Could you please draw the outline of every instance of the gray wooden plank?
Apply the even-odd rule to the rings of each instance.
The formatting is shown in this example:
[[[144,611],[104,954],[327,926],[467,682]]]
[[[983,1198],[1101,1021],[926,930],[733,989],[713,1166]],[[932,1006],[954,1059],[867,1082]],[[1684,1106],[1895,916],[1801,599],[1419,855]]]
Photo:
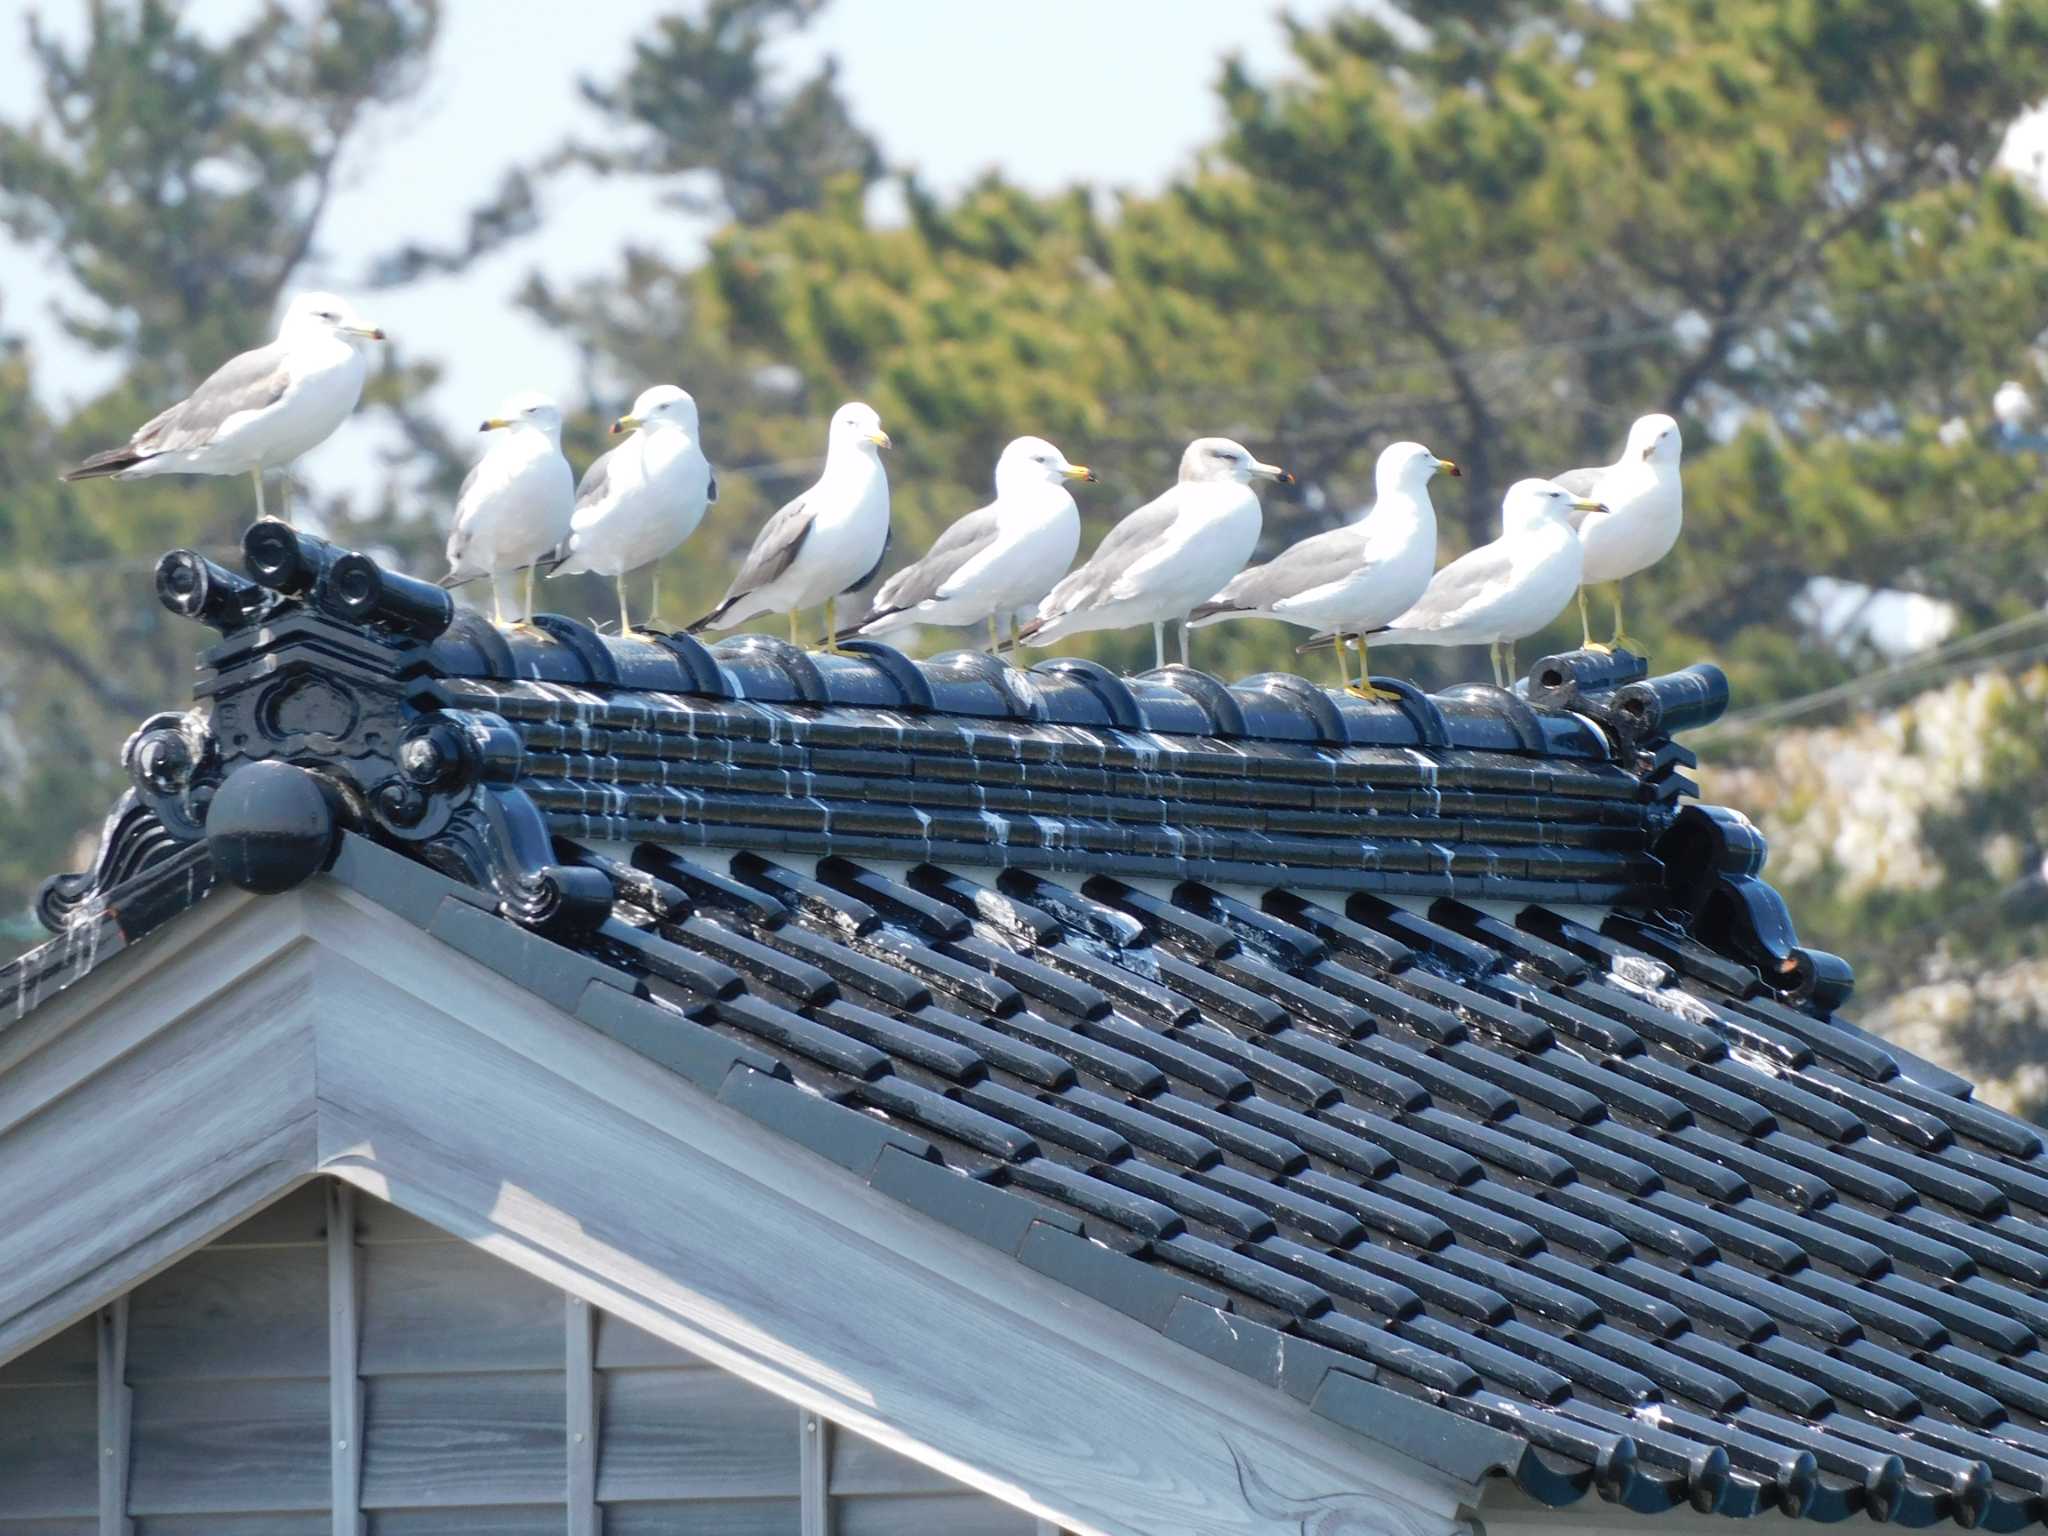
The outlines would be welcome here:
[[[726,1373],[647,1369],[603,1373],[601,1378],[602,1434],[599,1450],[598,1492],[601,1502],[685,1497],[702,1499],[798,1497],[800,1449],[797,1416],[788,1404]]]
[[[325,1512],[265,1512],[237,1514],[161,1515],[136,1521],[136,1536],[329,1536],[329,1518]],[[1,1526],[0,1536],[12,1536]]]
[[[800,1536],[799,1501],[793,1497],[784,1499],[633,1503],[607,1506],[604,1536]]]
[[[307,974],[315,957],[303,953],[272,965],[214,1003],[165,1022],[161,1000],[140,997],[105,1021],[109,1036],[130,1039],[130,1048],[107,1059],[99,1021],[66,1041],[94,1040],[92,1059],[55,1063],[45,1051],[0,1076],[0,1338],[0,1358],[12,1357],[222,1231],[310,1172],[316,1142],[312,1027],[307,1005]],[[34,1114],[59,1087],[67,1094],[63,1113]],[[210,985],[234,973],[235,961],[216,953]],[[134,1022],[130,1014],[154,1020],[150,1029]]]
[[[508,1370],[558,1370],[562,1361],[562,1292],[468,1244],[445,1237],[439,1241],[365,1247],[361,1371],[366,1376]]]
[[[97,1375],[96,1412],[98,1446],[98,1536],[126,1536],[131,1527],[128,1518],[128,1487],[131,1464],[130,1446],[132,1390],[128,1384],[127,1361],[130,1308],[128,1298],[122,1296],[100,1310],[96,1318]]]
[[[899,1495],[952,1493],[962,1491],[962,1485],[955,1479],[842,1428],[831,1439],[830,1488],[835,1495]]]
[[[209,1247],[236,1247],[284,1245],[320,1246],[324,1239],[326,1216],[324,1193],[320,1181],[310,1180],[294,1188],[212,1241]]]
[[[97,1532],[98,1488],[97,1483],[98,1439],[97,1390],[94,1384],[13,1388],[0,1394],[0,1485],[7,1492],[1,1507],[9,1517],[80,1517]]]
[[[559,1505],[526,1505],[377,1511],[371,1515],[368,1536],[561,1536],[564,1516]]]
[[[13,1387],[90,1384],[97,1380],[97,1335],[94,1321],[88,1318],[60,1332],[0,1366],[0,1394]]]
[[[328,1324],[328,1359],[330,1463],[332,1536],[361,1536],[364,1457],[363,1390],[361,1366],[363,1274],[357,1234],[355,1189],[339,1180],[325,1180],[322,1188],[326,1217],[326,1309]]]
[[[601,1518],[596,1495],[600,1420],[597,1409],[594,1309],[579,1298],[566,1296],[561,1299],[565,1333],[564,1354],[568,1477],[567,1482],[567,1536],[599,1536]]]
[[[324,1325],[328,1298],[327,1255],[321,1246],[275,1246],[229,1248],[209,1245],[144,1283],[131,1295],[129,1367],[131,1381],[220,1378],[325,1377],[328,1372],[328,1342]]]
[[[599,1310],[595,1364],[604,1370],[646,1366],[709,1370],[714,1368],[701,1358],[614,1315]]]
[[[365,1509],[540,1503],[553,1505],[559,1530],[564,1489],[563,1430],[566,1408],[563,1376],[559,1366],[553,1371],[454,1376],[392,1376],[371,1378],[367,1384],[363,1502]]]
[[[69,1519],[63,1518],[26,1518],[18,1520],[0,1516],[0,1536],[96,1536],[97,1528],[96,1518]]]
[[[834,1530],[833,1503],[828,1489],[830,1448],[833,1426],[813,1412],[802,1411],[800,1415],[800,1511],[803,1536],[831,1536]]]
[[[216,1381],[145,1383],[134,1387],[130,1508],[134,1515],[320,1511],[324,1528],[331,1492],[327,1382],[323,1380],[220,1382]]]
[[[949,1494],[897,1496],[859,1496],[834,1499],[834,1512],[837,1536],[1037,1536],[1039,1522],[1027,1513],[969,1489]]]

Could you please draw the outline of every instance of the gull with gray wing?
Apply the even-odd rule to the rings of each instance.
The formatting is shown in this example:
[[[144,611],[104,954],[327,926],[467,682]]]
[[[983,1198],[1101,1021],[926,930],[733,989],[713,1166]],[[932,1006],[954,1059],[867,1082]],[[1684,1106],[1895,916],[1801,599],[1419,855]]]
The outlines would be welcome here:
[[[1258,543],[1263,511],[1251,483],[1257,477],[1292,484],[1293,476],[1279,466],[1257,461],[1245,447],[1225,437],[1195,439],[1184,451],[1176,485],[1119,521],[1084,565],[1061,581],[1040,605],[1038,615],[1019,631],[1020,643],[1043,647],[1076,633],[1150,623],[1154,632],[1156,664],[1165,666],[1164,626],[1168,620],[1183,619],[1242,569]],[[1187,664],[1188,640],[1184,623],[1180,633],[1181,661]]]
[[[568,537],[574,505],[574,476],[561,448],[562,415],[548,397],[528,391],[509,400],[500,415],[485,420],[479,430],[497,435],[461,485],[447,551],[450,571],[440,584],[450,588],[487,576],[492,584],[494,622],[504,624],[504,580],[524,572],[524,594],[519,619],[523,624],[532,618],[533,569]]]
[[[1605,652],[1629,643],[1624,631],[1620,582],[1658,562],[1673,549],[1682,529],[1681,440],[1679,425],[1667,414],[1649,414],[1633,422],[1621,457],[1611,465],[1567,471],[1554,481],[1575,495],[1599,504],[1602,509],[1573,515],[1584,551],[1584,570],[1578,596],[1583,646]],[[1584,588],[1597,583],[1613,583],[1614,633],[1610,644],[1592,640]]]
[[[1381,451],[1375,467],[1375,502],[1365,515],[1349,525],[1311,536],[1292,545],[1273,560],[1245,570],[1189,616],[1189,628],[1245,616],[1267,617],[1360,639],[1360,676],[1354,685],[1341,643],[1337,648],[1345,690],[1360,698],[1398,698],[1372,686],[1364,636],[1403,612],[1423,595],[1435,567],[1436,519],[1427,484],[1438,471],[1457,477],[1459,466],[1416,442],[1398,442]]]
[[[829,649],[837,651],[835,608],[837,597],[865,585],[879,571],[890,535],[889,489],[879,450],[890,445],[876,412],[863,402],[851,402],[840,407],[829,423],[826,461],[819,480],[767,521],[723,599],[714,609],[690,625],[689,632],[730,628],[763,614],[788,614],[791,644],[798,644],[798,613],[823,603]]]
[[[1026,436],[1008,443],[995,467],[995,501],[953,523],[923,558],[891,577],[876,593],[869,615],[837,637],[876,637],[915,625],[964,626],[987,622],[992,653],[1002,649],[1001,623],[1022,609],[1034,608],[1070,567],[1079,545],[1079,513],[1066,482],[1098,478],[1087,466],[1074,464],[1046,439]]]
[[[701,445],[697,405],[692,396],[676,385],[657,385],[642,392],[629,412],[612,422],[612,434],[631,434],[592,463],[578,486],[568,542],[548,576],[590,573],[613,577],[618,591],[620,634],[631,634],[625,583],[626,574],[657,561],[691,536],[717,497],[717,480]],[[657,605],[658,584],[650,590],[650,616]]]
[[[361,320],[344,301],[330,293],[301,293],[288,304],[274,342],[230,358],[184,399],[146,422],[123,446],[95,453],[62,476],[69,481],[106,477],[128,480],[167,474],[252,475],[259,517],[266,517],[262,476],[266,470],[286,467],[330,436],[356,407],[367,373],[366,343],[384,340],[384,331]],[[288,479],[281,491],[284,520],[289,521]]]
[[[1584,553],[1570,519],[1573,511],[1600,512],[1606,509],[1554,483],[1534,478],[1515,482],[1503,500],[1501,537],[1450,562],[1434,576],[1419,602],[1372,635],[1383,644],[1460,645],[1487,643],[1497,686],[1508,687],[1514,676],[1513,643],[1544,628],[1570,603],[1581,579]]]

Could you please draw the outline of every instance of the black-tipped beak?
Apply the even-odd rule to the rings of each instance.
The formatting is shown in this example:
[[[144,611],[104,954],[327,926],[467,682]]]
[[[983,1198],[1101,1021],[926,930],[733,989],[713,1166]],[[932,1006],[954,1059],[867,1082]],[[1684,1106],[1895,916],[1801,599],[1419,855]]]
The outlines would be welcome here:
[[[1441,459],[1437,461],[1438,470],[1451,478],[1462,478],[1462,470],[1456,462],[1446,459]]]

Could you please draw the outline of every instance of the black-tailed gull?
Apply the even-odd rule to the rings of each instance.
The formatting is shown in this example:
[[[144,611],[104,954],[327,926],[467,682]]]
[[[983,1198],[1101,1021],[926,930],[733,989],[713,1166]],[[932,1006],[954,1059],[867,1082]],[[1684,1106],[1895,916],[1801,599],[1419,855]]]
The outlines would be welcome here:
[[[1240,571],[1256,547],[1262,524],[1262,507],[1249,482],[1258,477],[1291,484],[1293,477],[1279,466],[1257,461],[1245,447],[1225,437],[1195,439],[1183,453],[1177,484],[1115,525],[1086,564],[1062,580],[1040,605],[1038,616],[1022,627],[1021,642],[1044,647],[1076,633],[1150,623],[1154,631],[1156,664],[1165,665],[1164,624],[1182,618]],[[1188,641],[1184,624],[1179,637],[1182,663],[1187,663]]]
[[[228,360],[186,398],[146,422],[125,445],[93,454],[62,477],[71,481],[109,476],[125,480],[165,474],[252,475],[259,517],[267,516],[262,479],[264,470],[287,466],[331,435],[357,404],[367,373],[366,343],[385,339],[383,330],[360,319],[345,301],[329,293],[298,294],[286,308],[275,341]],[[281,490],[282,516],[289,522],[289,480]]]
[[[1455,645],[1488,644],[1497,685],[1507,687],[1513,679],[1513,643],[1542,629],[1570,604],[1581,579],[1584,554],[1570,518],[1574,511],[1601,511],[1605,509],[1551,481],[1531,478],[1515,482],[1503,500],[1501,537],[1454,560],[1435,575],[1420,601],[1373,636],[1385,644]]]
[[[1033,609],[1066,573],[1079,549],[1080,517],[1067,481],[1097,479],[1088,467],[1071,463],[1057,447],[1041,437],[1025,436],[1009,442],[995,465],[995,501],[955,521],[923,558],[888,579],[876,593],[869,616],[839,635],[876,637],[916,625],[965,626],[987,622],[992,653],[1003,648],[1002,623],[1022,609]]]
[[[1567,471],[1554,482],[1575,494],[1599,503],[1607,510],[1574,517],[1584,550],[1584,569],[1578,602],[1582,624],[1582,645],[1601,652],[1629,643],[1624,631],[1620,581],[1657,563],[1674,547],[1682,529],[1681,436],[1677,422],[1661,413],[1642,416],[1633,423],[1620,459],[1611,465]],[[1584,587],[1613,582],[1614,636],[1610,645],[1592,640]]]
[[[829,424],[826,461],[819,480],[769,518],[720,604],[688,627],[692,634],[708,628],[730,628],[763,614],[788,613],[791,644],[798,644],[798,613],[824,603],[828,647],[836,651],[836,598],[867,583],[877,572],[886,552],[890,529],[889,490],[879,451],[890,444],[874,409],[854,401],[839,408]]]
[[[1437,472],[1460,475],[1457,465],[1416,442],[1398,442],[1381,451],[1375,467],[1375,502],[1362,517],[1347,525],[1300,540],[1272,560],[1245,570],[1189,616],[1190,628],[1244,616],[1266,617],[1331,633],[1337,637],[1362,636],[1395,618],[1421,598],[1435,569],[1437,526],[1427,484]],[[1373,688],[1363,639],[1357,684],[1353,684],[1342,644],[1337,647],[1345,691],[1364,698],[1398,698]]]
[[[657,561],[693,534],[717,496],[716,477],[700,443],[698,409],[692,396],[675,385],[658,385],[641,392],[629,412],[612,423],[612,434],[631,434],[591,464],[578,486],[568,545],[548,575],[591,573],[613,577],[618,591],[620,633],[630,633],[625,575]],[[650,590],[650,617],[657,606],[658,585]]]
[[[441,584],[452,587],[483,576],[491,579],[494,621],[504,624],[503,579],[524,571],[524,597],[519,616],[521,623],[531,620],[533,568],[568,537],[574,505],[574,475],[561,450],[562,413],[547,396],[527,391],[508,400],[499,415],[486,419],[479,430],[495,434],[485,453],[467,475],[459,491],[455,522],[446,547],[450,570]]]

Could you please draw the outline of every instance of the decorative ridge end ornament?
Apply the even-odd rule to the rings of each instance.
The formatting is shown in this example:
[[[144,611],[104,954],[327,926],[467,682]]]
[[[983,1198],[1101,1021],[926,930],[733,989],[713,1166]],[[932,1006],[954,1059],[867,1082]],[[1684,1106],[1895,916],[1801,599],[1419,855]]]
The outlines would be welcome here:
[[[506,915],[529,927],[588,929],[610,914],[612,888],[600,873],[557,863],[545,819],[516,784],[524,754],[518,738],[501,720],[439,709],[428,649],[454,622],[453,600],[440,587],[383,569],[372,559],[276,522],[261,522],[244,535],[245,577],[183,549],[158,564],[158,593],[167,608],[217,629],[223,640],[203,654],[198,707],[150,717],[123,749],[137,805],[176,845],[205,839],[222,876],[255,892],[283,891],[326,865],[339,827],[368,833],[498,895]],[[51,914],[86,898],[68,885],[50,895]],[[95,872],[120,857],[103,849]]]
[[[1710,948],[1753,965],[1766,985],[1786,999],[1825,1017],[1841,1006],[1853,991],[1854,974],[1847,962],[1832,953],[1799,945],[1788,908],[1778,892],[1760,877],[1768,852],[1767,842],[1751,821],[1732,808],[1694,804],[1679,809],[1653,850],[1664,866],[1671,910],[1688,932]]]

